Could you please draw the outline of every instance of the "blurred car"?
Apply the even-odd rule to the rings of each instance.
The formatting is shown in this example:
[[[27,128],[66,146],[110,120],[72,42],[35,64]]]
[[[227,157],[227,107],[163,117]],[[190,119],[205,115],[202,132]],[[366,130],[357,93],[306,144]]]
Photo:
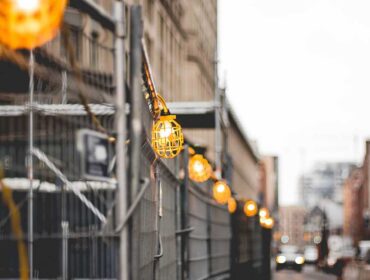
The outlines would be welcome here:
[[[304,264],[305,263],[305,259],[298,246],[290,245],[282,245],[279,250],[279,252],[275,259],[276,265],[276,270],[278,271],[282,269],[293,269],[297,271],[297,272],[301,272]]]
[[[305,263],[308,264],[316,264],[318,260],[318,250],[316,246],[306,246],[304,249],[304,253]]]

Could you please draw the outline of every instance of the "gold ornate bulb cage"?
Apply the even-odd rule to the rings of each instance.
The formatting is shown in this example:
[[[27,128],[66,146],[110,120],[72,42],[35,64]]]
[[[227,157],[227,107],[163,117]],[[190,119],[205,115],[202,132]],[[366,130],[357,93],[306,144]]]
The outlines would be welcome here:
[[[221,180],[215,183],[213,187],[213,196],[217,203],[218,202],[220,204],[226,204],[231,196],[231,192],[230,188],[226,183],[225,181]]]
[[[204,155],[196,154],[190,158],[188,166],[189,172],[189,176],[193,181],[200,182],[204,182],[208,180],[211,177],[212,173],[212,168],[207,159],[202,156]]]
[[[256,215],[258,211],[258,207],[256,202],[252,200],[247,200],[244,205],[243,209],[245,214],[247,217],[251,217]]]
[[[159,95],[157,95],[158,98],[162,107],[162,111],[164,112],[154,124],[152,128],[152,146],[154,150],[160,157],[165,158],[173,158],[177,156],[181,151],[183,147],[184,139],[182,129],[180,125],[176,120],[176,115],[170,115],[167,107],[163,98]]]
[[[59,30],[59,28],[67,2],[67,0],[0,0],[0,43],[12,49],[31,49],[40,46],[53,38]]]

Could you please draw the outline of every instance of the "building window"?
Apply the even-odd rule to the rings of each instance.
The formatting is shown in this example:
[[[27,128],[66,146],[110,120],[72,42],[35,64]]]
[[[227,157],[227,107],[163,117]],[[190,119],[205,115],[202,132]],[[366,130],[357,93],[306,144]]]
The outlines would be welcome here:
[[[93,32],[92,35],[90,43],[90,54],[91,64],[94,68],[98,67],[99,61],[99,48],[98,37],[99,37],[97,32]]]
[[[66,42],[62,42],[61,51],[61,57],[69,58],[69,53],[67,49],[68,48],[70,47],[70,51],[71,51],[76,61],[80,61],[81,57],[81,47],[82,37],[81,39],[82,33],[79,27],[73,26],[68,26],[69,31],[68,34],[68,41]]]

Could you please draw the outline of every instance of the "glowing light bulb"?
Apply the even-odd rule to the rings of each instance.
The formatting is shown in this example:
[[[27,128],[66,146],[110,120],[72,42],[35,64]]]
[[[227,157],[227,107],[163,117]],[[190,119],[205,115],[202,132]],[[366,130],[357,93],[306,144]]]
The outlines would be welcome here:
[[[263,221],[261,221],[261,225],[265,228],[269,229],[273,228],[274,224],[274,219],[271,217],[267,217],[269,218],[263,218]]]
[[[228,210],[230,214],[231,212],[231,214],[235,212],[237,209],[237,201],[232,197],[230,197],[228,201]]]
[[[258,210],[256,202],[252,200],[249,200],[245,202],[244,208],[244,212],[247,217],[251,217],[256,215]]]
[[[203,166],[202,162],[199,161],[195,161],[193,167],[195,171],[199,173],[204,171],[204,164]]]
[[[262,218],[267,218],[269,216],[269,212],[267,208],[261,208],[259,212],[259,216]]]
[[[39,8],[40,4],[40,0],[16,0],[15,2],[17,9],[24,12],[31,13],[35,11]]]
[[[229,187],[226,183],[227,182],[220,180],[222,181],[218,181],[214,184],[213,191],[213,196],[216,201],[221,204],[226,204],[231,196],[231,191]]]
[[[164,122],[159,132],[160,138],[167,138],[171,135],[172,131],[172,126],[170,122],[168,121],[164,121]]]

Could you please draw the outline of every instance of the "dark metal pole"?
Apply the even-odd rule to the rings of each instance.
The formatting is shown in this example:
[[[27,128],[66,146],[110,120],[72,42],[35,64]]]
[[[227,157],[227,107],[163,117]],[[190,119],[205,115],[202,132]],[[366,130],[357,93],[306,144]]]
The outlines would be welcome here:
[[[130,113],[131,117],[130,122],[130,155],[129,178],[130,182],[129,197],[133,196],[139,191],[140,185],[140,169],[142,142],[142,132],[143,128],[142,121],[142,111],[143,99],[144,97],[141,90],[141,83],[142,51],[141,43],[142,35],[142,29],[141,6],[137,5],[133,5],[130,9],[130,74],[131,102]],[[136,251],[133,247],[134,244],[130,243],[130,251],[132,255],[131,258],[135,264],[130,279],[138,279],[139,276],[135,268],[136,262],[138,262],[138,255]]]
[[[185,144],[184,149],[183,157],[184,167],[184,178],[182,183],[180,186],[180,200],[181,204],[180,206],[181,228],[183,230],[189,228],[188,219],[188,197],[189,177],[188,164],[189,160],[189,156],[188,152],[189,146]],[[184,234],[184,232],[181,236],[181,279],[184,280],[188,279],[188,247],[189,233]]]
[[[33,197],[33,182],[34,176],[33,163],[33,159],[34,133],[34,116],[33,112],[34,100],[34,55],[31,49],[29,59],[29,144],[28,167],[29,190],[28,193],[28,246],[29,268],[29,279],[32,280],[33,278],[33,243],[34,239],[33,232]]]

